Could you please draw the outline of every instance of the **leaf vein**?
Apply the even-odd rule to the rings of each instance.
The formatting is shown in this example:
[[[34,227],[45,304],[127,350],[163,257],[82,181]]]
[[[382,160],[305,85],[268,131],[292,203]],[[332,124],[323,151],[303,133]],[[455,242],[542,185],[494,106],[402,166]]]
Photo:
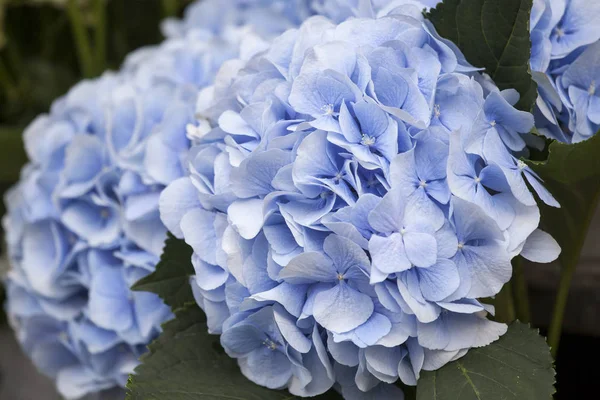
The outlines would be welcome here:
[[[465,368],[464,367],[461,362],[457,362],[457,367],[465,378],[467,382],[470,386],[476,396],[478,400],[482,400],[481,396],[476,386],[475,386],[468,373],[469,371]]]

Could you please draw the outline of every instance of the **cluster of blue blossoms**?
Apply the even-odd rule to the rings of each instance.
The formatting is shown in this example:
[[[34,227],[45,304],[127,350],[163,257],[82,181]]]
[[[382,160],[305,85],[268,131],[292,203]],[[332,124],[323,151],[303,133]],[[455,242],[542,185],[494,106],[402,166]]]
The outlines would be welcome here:
[[[244,375],[255,383],[274,389],[286,388],[296,396],[314,396],[336,387],[346,399],[401,398],[396,381],[415,386],[422,370],[434,370],[464,355],[470,348],[488,345],[505,332],[507,327],[486,318],[494,309],[479,299],[496,295],[511,276],[511,259],[519,254],[536,262],[550,262],[561,250],[549,235],[538,229],[540,214],[530,187],[549,205],[558,206],[537,175],[518,158],[526,154],[535,117],[512,107],[520,98],[515,90],[501,91],[466,61],[456,46],[440,37],[411,2],[343,1],[356,16],[338,24],[335,15],[313,17],[274,39],[268,48],[219,72],[213,85],[201,91],[196,106],[196,121],[186,129],[192,145],[187,158],[188,175],[172,182],[160,195],[160,216],[169,230],[194,248],[192,260],[196,274],[190,281],[197,301],[207,315],[210,332],[218,334],[227,353],[237,359]]]
[[[213,83],[215,74],[227,59],[252,56],[249,49],[267,46],[241,18],[236,25],[219,26],[219,32],[208,29],[190,29],[158,46],[139,50],[130,56],[119,73],[108,73],[97,79],[80,83],[65,96],[54,103],[49,114],[38,117],[25,131],[24,140],[30,162],[24,169],[19,183],[6,197],[8,213],[3,221],[12,267],[6,279],[9,318],[25,351],[41,371],[56,380],[60,394],[70,399],[118,386],[123,387],[149,342],[159,334],[160,325],[173,315],[156,295],[129,290],[134,283],[154,270],[161,254],[167,230],[161,222],[158,210],[159,195],[166,185],[185,174],[185,156],[190,146],[185,127],[194,120],[194,107],[199,90]],[[220,1],[213,1],[213,8],[225,9]]]
[[[155,269],[168,230],[192,246],[195,275],[190,281],[198,304],[206,311],[210,332],[221,335],[221,344],[249,379],[268,388],[286,388],[297,396],[314,396],[335,387],[349,400],[402,398],[396,380],[414,386],[422,370],[433,370],[499,338],[507,328],[486,318],[494,309],[480,299],[495,296],[511,276],[511,258],[519,255],[537,262],[552,262],[561,250],[553,239],[538,228],[540,217],[534,194],[550,206],[559,206],[532,169],[519,160],[540,140],[530,133],[534,126],[544,135],[569,143],[587,139],[600,128],[600,101],[596,92],[600,59],[600,4],[579,0],[535,0],[531,18],[532,67],[540,92],[534,115],[513,108],[519,97],[515,90],[501,90],[467,61],[454,44],[440,37],[421,12],[439,1],[435,0],[203,0],[188,7],[185,19],[164,22],[165,43],[133,53],[119,72],[79,84],[27,128],[25,142],[30,161],[19,183],[7,197],[8,214],[4,221],[12,267],[7,279],[8,313],[23,348],[42,371],[56,380],[61,394],[70,399],[124,384],[144,351],[171,313],[155,295],[129,291],[132,284]]]
[[[588,139],[600,130],[600,71],[597,67],[600,63],[600,2],[583,0],[535,0],[531,18],[531,28],[532,50],[531,66],[534,78],[538,84],[539,94],[534,113],[536,126],[541,134],[565,143],[576,143]]]

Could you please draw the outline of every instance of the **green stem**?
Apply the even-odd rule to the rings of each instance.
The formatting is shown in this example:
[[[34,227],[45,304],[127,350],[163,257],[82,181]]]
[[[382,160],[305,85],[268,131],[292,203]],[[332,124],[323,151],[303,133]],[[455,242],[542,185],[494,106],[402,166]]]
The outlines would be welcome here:
[[[94,12],[96,21],[95,30],[95,69],[96,75],[102,74],[106,67],[106,4],[105,0],[95,0],[95,8]]]
[[[551,352],[555,360],[557,355],[562,332],[562,326],[572,280],[580,257],[578,256],[569,261],[561,259],[561,276],[551,323],[549,328],[548,339],[548,343],[551,348]]]
[[[2,59],[0,57],[0,83],[4,88],[4,90],[8,97],[12,96],[16,93],[17,89],[17,85],[10,73],[8,69]]]
[[[26,67],[18,47],[9,43],[5,49],[7,57],[8,67],[13,74],[13,80],[15,87],[21,89],[27,86],[27,80]]]
[[[528,287],[524,272],[523,259],[520,257],[516,257],[513,261],[513,292],[517,318],[522,322],[529,323],[531,319],[530,307],[528,293]]]
[[[513,322],[516,318],[515,307],[514,305],[512,291],[513,293],[512,280],[511,282],[506,283],[502,289],[495,297],[494,303],[496,311],[496,321],[500,322],[507,323]]]
[[[163,15],[165,18],[168,17],[176,16],[179,10],[179,7],[178,0],[162,0]]]
[[[94,76],[94,62],[93,55],[81,12],[75,0],[67,0],[67,11],[71,24],[73,35],[75,39],[80,66],[84,77],[89,78]]]
[[[561,274],[553,315],[548,334],[548,343],[551,348],[552,355],[556,360],[562,332],[563,321],[571,285],[577,266],[579,262],[582,249],[591,224],[591,221],[596,210],[596,206],[600,197],[600,190],[594,195],[594,199],[591,204],[595,206],[590,207],[589,215],[587,215],[586,221],[582,230],[582,234],[574,252],[570,253],[570,258],[563,253],[559,259],[561,266]]]
[[[114,31],[111,36],[113,37],[113,43],[112,43],[118,59],[122,59],[126,57],[129,48],[128,41],[128,35],[127,28],[129,24],[127,23],[126,16],[125,1],[112,2],[114,9],[114,14],[112,18],[114,21]]]

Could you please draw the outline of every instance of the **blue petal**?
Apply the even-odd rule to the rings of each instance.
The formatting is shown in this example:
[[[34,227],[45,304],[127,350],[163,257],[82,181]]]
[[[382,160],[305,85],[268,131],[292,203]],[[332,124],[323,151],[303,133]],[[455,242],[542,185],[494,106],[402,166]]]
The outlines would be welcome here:
[[[216,254],[216,242],[217,240],[214,226],[216,217],[216,213],[206,211],[200,208],[195,208],[185,214],[181,222],[181,230],[186,241],[194,250],[194,251],[201,259],[210,264],[217,265]]]
[[[279,351],[274,351],[264,345],[256,350],[250,353],[246,359],[240,360],[240,367],[245,376],[252,381],[262,386],[272,389],[280,389],[284,387],[292,376],[291,367],[291,363],[285,354]]]
[[[320,253],[314,252],[305,252],[292,259],[283,269],[279,274],[279,278],[289,283],[298,284],[318,282],[335,282],[337,279],[337,271],[331,259]]]
[[[231,204],[228,209],[228,217],[232,224],[243,238],[249,240],[255,237],[260,231],[263,225],[263,201],[259,199],[249,199],[247,200],[238,200]]]
[[[296,326],[297,319],[292,316],[283,309],[280,305],[276,304],[273,309],[275,322],[285,340],[295,349],[301,353],[308,353],[312,346],[312,341]]]
[[[418,270],[420,279],[420,287],[424,298],[430,301],[440,301],[451,295],[454,291],[458,289],[460,284],[460,277],[455,264],[448,260],[439,260],[436,264],[428,268]]]
[[[184,215],[193,208],[199,208],[200,206],[196,189],[189,178],[185,177],[172,182],[167,188],[162,191],[159,201],[159,208],[162,221],[170,232],[178,238],[183,238],[183,232],[180,225]]]
[[[242,162],[239,167],[233,170],[230,177],[233,192],[240,198],[248,198],[256,196],[265,195],[273,191],[272,182],[275,177],[281,168],[290,163],[290,153],[277,149],[273,149],[263,152],[253,154]]]
[[[260,348],[265,340],[265,334],[253,326],[243,322],[224,331],[220,338],[221,344],[231,357],[239,357],[244,356],[257,349]]]
[[[538,263],[548,263],[557,259],[561,252],[561,248],[554,238],[547,233],[539,229],[537,229],[529,236],[521,252],[522,256],[531,261]]]
[[[375,235],[372,236],[369,242],[369,249],[373,262],[373,267],[382,272],[389,274],[400,272],[411,268],[411,263],[405,253],[404,243],[401,234],[395,233],[388,237],[383,237]]]
[[[365,271],[369,270],[370,263],[368,258],[362,248],[348,239],[335,235],[329,235],[324,242],[323,248],[325,252],[332,260],[338,273],[344,274],[352,267],[359,267]]]
[[[129,299],[130,292],[124,281],[123,274],[120,269],[109,267],[105,267],[95,272],[90,290],[89,309],[89,318],[100,327],[107,329],[121,331],[126,329],[134,323],[133,309]]]
[[[351,342],[347,341],[335,342],[331,333],[328,336],[327,346],[330,353],[335,361],[343,365],[351,367],[357,366],[359,363],[359,348]]]
[[[316,295],[313,313],[315,320],[325,328],[333,332],[342,333],[347,332],[356,328],[366,322],[372,314],[374,309],[373,303],[370,297],[351,288],[347,284],[341,283],[328,290],[321,292]]]
[[[404,247],[408,260],[414,265],[423,268],[431,267],[437,260],[437,240],[431,235],[426,233],[412,232],[407,232],[403,235]]]

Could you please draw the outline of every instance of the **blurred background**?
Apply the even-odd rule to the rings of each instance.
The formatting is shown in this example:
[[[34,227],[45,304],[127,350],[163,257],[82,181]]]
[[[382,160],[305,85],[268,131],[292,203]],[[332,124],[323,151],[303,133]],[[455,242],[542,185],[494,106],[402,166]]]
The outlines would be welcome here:
[[[4,196],[7,189],[18,180],[21,168],[27,160],[23,147],[21,137],[24,127],[38,115],[48,111],[53,100],[67,92],[69,88],[82,79],[96,77],[107,69],[117,70],[127,54],[140,47],[158,43],[163,39],[160,30],[160,20],[172,16],[180,16],[189,1],[183,0],[0,0],[0,196]],[[59,400],[52,383],[37,373],[29,361],[22,354],[12,332],[7,325],[4,314],[0,308],[0,400]],[[3,253],[0,257],[0,276],[8,269]],[[2,284],[0,285],[0,303],[4,304]],[[0,201],[0,215],[4,215],[4,203]],[[110,399],[117,397],[109,394],[101,397]],[[2,239],[0,248],[5,247]]]
[[[129,52],[143,46],[161,42],[160,21],[165,17],[180,16],[188,0],[0,0],[0,196],[18,179],[20,169],[26,161],[21,139],[23,128],[37,115],[48,111],[53,100],[62,95],[79,80],[100,75],[106,69],[117,69]],[[600,368],[597,361],[600,356],[600,214],[596,214],[573,285],[565,320],[565,330],[558,357],[559,399],[597,399],[596,379],[600,377]],[[0,400],[59,400],[51,382],[37,373],[29,361],[23,355],[0,310]],[[526,264],[525,268],[529,293],[532,324],[544,333],[550,321],[560,270],[559,264]],[[4,258],[0,256],[0,276],[8,267]],[[4,205],[0,202],[0,214],[4,215]],[[119,398],[110,394],[102,398]],[[0,284],[0,302],[3,296]]]

